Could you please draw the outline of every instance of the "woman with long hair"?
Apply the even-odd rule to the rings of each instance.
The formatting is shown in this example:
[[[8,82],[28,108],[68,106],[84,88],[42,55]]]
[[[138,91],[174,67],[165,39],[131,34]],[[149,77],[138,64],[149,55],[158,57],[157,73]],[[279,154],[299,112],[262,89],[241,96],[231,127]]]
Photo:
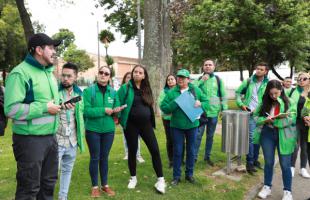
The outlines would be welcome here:
[[[134,189],[137,183],[136,170],[136,156],[138,144],[138,136],[140,135],[152,156],[152,163],[158,179],[155,185],[156,190],[161,193],[165,193],[166,184],[163,176],[162,165],[158,144],[154,133],[155,123],[155,116],[153,108],[154,104],[154,100],[146,68],[141,65],[136,65],[133,69],[131,75],[132,79],[126,84],[122,85],[118,92],[120,101],[123,107],[126,105],[125,109],[121,112],[120,119],[120,123],[123,127],[128,147],[128,165],[131,177],[128,186],[129,189]]]
[[[304,72],[300,72],[297,79],[297,86],[294,90],[291,95],[291,98],[294,103],[295,107],[297,107],[297,116],[296,120],[297,136],[297,145],[294,152],[292,156],[291,168],[292,176],[294,177],[295,168],[295,164],[297,159],[299,149],[300,147],[300,175],[305,178],[310,178],[310,174],[308,172],[306,168],[307,164],[307,129],[301,116],[301,111],[304,106],[309,89],[310,79],[310,77],[308,73]]]
[[[138,147],[136,157],[139,163],[143,163],[146,161],[142,158],[140,148],[140,136],[138,142]],[[125,153],[124,160],[128,160],[128,149],[127,142],[125,136],[126,135],[123,135],[123,139],[124,149]],[[129,82],[131,78],[131,72],[127,72],[123,77],[121,84],[121,85],[125,84]]]
[[[84,90],[83,94],[84,104],[84,111],[86,135],[86,140],[88,145],[90,156],[89,172],[91,177],[92,186],[91,193],[91,197],[99,197],[101,191],[105,193],[109,196],[114,196],[115,192],[108,186],[108,160],[109,154],[114,138],[115,126],[113,118],[113,113],[117,113],[120,112],[119,101],[116,91],[108,84],[111,76],[111,69],[105,66],[99,67],[97,82]],[[98,179],[98,166],[99,168],[101,183],[101,188],[99,188]]]
[[[170,126],[171,114],[168,114],[162,113],[162,121],[164,126],[166,137],[166,145],[167,153],[169,161],[169,167],[170,169],[173,165],[173,137],[172,132]],[[158,104],[160,105],[161,103],[164,99],[167,93],[175,86],[176,86],[176,78],[173,74],[169,74],[166,78],[164,89],[161,92],[159,98]]]
[[[292,181],[292,176],[290,168],[291,164],[291,155],[294,150],[296,142],[296,131],[293,127],[296,121],[296,108],[290,101],[286,95],[280,81],[276,80],[272,80],[268,82],[261,104],[255,112],[255,117],[257,117],[257,127],[254,136],[254,143],[262,145],[263,153],[265,162],[264,171],[264,185],[258,196],[263,199],[267,198],[267,196],[271,195],[271,189],[275,156],[275,150],[277,149],[279,159],[282,172],[282,176],[284,188],[283,199],[287,200],[292,199],[291,189]]]

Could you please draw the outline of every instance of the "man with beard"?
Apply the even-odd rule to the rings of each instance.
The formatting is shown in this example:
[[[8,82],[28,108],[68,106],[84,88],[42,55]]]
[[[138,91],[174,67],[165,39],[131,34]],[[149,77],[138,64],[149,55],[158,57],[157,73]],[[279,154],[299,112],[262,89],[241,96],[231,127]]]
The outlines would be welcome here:
[[[85,151],[84,150],[83,140],[84,134],[83,105],[82,100],[74,105],[61,104],[63,108],[60,113],[60,122],[58,130],[56,135],[57,137],[58,146],[59,164],[61,173],[60,178],[59,196],[58,197],[59,200],[67,200],[67,197],[69,189],[73,167],[76,157],[76,151],[78,146],[81,152]],[[61,84],[59,88],[60,101],[65,102],[77,96],[82,96],[82,91],[75,83],[77,79],[78,68],[75,64],[71,63],[67,63],[63,65],[61,80]]]
[[[56,48],[62,41],[52,39],[48,36],[42,33],[32,35],[28,42],[28,53],[24,61],[22,62],[11,71],[6,81],[6,89],[4,105],[5,113],[8,117],[12,119],[13,143],[13,150],[17,166],[17,170],[16,177],[17,183],[15,199],[22,200],[30,199],[47,200],[52,200],[58,171],[58,160],[57,143],[55,135],[58,125],[58,113],[60,112],[58,87],[57,82],[53,74],[53,62],[56,55]]]

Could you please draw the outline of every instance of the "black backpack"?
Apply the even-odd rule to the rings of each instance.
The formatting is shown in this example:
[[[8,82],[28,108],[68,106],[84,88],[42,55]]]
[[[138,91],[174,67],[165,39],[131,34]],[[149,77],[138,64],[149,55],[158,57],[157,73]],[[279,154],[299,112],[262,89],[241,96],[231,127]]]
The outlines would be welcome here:
[[[6,115],[5,117],[4,108],[4,92],[2,87],[0,87],[0,136],[3,136],[5,132],[5,129],[7,125],[7,120],[8,122]]]

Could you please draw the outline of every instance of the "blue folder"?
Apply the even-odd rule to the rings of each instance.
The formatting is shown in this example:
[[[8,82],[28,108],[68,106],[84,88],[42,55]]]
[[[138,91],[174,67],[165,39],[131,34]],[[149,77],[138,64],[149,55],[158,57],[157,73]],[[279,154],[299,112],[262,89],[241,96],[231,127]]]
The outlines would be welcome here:
[[[188,91],[184,91],[180,96],[175,99],[175,101],[182,110],[187,116],[190,120],[192,122],[193,122],[198,119],[199,119],[200,115],[203,113],[203,109],[200,107],[194,107],[195,101],[194,96]]]

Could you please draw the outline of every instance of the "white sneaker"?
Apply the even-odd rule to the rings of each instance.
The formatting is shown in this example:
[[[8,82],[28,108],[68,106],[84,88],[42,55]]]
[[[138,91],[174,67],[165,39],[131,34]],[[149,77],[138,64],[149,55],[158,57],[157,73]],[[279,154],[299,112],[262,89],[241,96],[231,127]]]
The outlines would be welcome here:
[[[136,176],[132,176],[129,181],[128,185],[128,189],[134,189],[135,188],[137,184],[137,180]]]
[[[309,173],[308,173],[306,168],[301,168],[300,173],[301,176],[305,178],[310,178],[310,177]]]
[[[159,193],[164,194],[165,192],[166,185],[165,181],[163,177],[162,177],[158,178],[158,179],[154,186],[155,186],[156,189]]]
[[[282,200],[293,200],[293,199],[292,195],[290,191],[284,190],[284,194],[283,195]]]
[[[271,188],[269,186],[265,185],[264,185],[260,192],[258,193],[258,197],[262,199],[266,199],[267,197],[271,195]]]
[[[137,156],[137,159],[139,163],[144,163],[146,161],[141,157],[143,156]]]
[[[124,160],[128,160],[128,155],[126,154],[123,159]]]
[[[295,167],[291,167],[290,170],[291,168],[292,177],[294,177],[295,171]]]

